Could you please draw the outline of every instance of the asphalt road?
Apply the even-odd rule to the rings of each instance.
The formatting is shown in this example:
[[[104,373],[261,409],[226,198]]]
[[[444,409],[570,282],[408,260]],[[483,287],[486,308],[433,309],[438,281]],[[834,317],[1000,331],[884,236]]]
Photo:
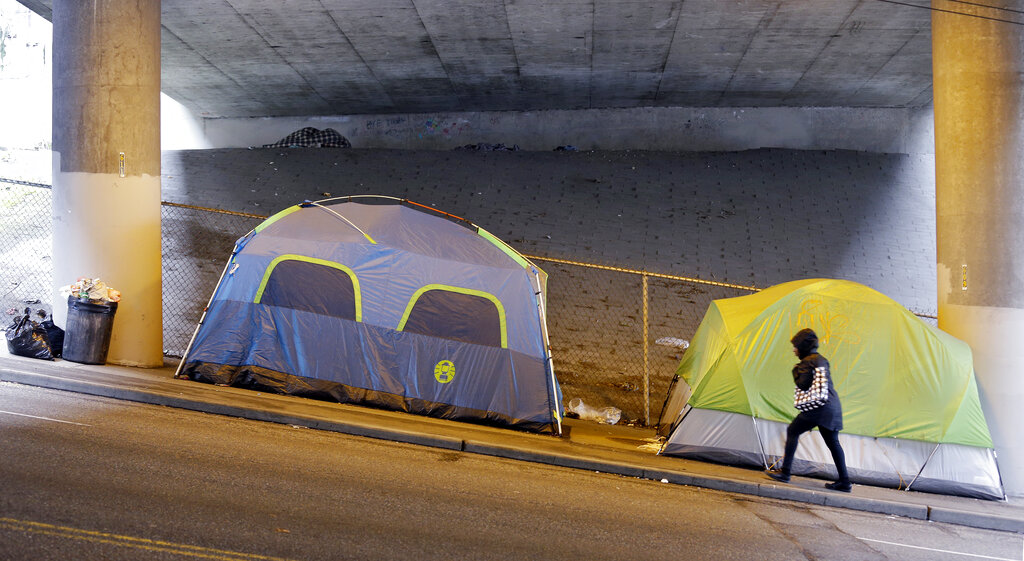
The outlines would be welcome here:
[[[1024,546],[1021,535],[756,498],[630,478],[449,451],[0,383],[0,560],[123,559],[315,560],[320,559],[552,559],[575,561],[654,559],[751,560],[1023,560]]]

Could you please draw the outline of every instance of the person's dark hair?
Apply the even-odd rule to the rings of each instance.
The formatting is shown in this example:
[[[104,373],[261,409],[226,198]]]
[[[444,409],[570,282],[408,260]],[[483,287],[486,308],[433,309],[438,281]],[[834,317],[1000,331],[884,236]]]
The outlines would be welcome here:
[[[792,338],[791,342],[796,349],[800,358],[805,357],[815,352],[818,347],[818,338],[814,331],[808,328],[799,330]]]

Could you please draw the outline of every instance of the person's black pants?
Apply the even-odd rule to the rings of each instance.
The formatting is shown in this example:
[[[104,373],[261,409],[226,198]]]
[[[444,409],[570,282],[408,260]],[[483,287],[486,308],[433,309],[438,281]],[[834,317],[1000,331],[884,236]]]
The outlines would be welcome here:
[[[839,441],[839,432],[828,429],[817,425],[816,421],[810,420],[800,413],[788,426],[784,457],[781,472],[786,475],[790,475],[792,465],[800,436],[804,433],[811,430],[817,426],[822,437],[831,454],[838,473],[838,481],[845,483],[849,481],[844,452]]]

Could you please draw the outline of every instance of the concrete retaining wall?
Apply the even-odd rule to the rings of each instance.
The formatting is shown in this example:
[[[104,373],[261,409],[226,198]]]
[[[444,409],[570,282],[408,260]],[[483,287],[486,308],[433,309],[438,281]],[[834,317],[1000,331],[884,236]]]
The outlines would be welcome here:
[[[368,193],[405,197],[469,219],[528,254],[615,265],[761,287],[806,277],[843,278],[860,282],[886,294],[915,311],[933,313],[936,308],[934,158],[928,154],[889,154],[850,151],[766,149],[730,152],[590,151],[574,152],[480,152],[294,148],[290,149],[228,149],[163,152],[163,200],[267,215],[305,199]]]

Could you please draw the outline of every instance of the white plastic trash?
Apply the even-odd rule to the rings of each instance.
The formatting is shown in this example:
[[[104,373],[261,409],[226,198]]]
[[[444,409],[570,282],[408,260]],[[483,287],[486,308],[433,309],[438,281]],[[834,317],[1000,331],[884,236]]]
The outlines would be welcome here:
[[[612,425],[617,424],[621,417],[621,410],[614,407],[595,408],[585,404],[580,398],[573,398],[568,404],[568,410],[579,415],[580,419],[595,421]]]
[[[687,349],[689,346],[689,342],[683,339],[672,337],[663,337],[656,340],[655,344],[664,346],[673,347],[681,349]]]

